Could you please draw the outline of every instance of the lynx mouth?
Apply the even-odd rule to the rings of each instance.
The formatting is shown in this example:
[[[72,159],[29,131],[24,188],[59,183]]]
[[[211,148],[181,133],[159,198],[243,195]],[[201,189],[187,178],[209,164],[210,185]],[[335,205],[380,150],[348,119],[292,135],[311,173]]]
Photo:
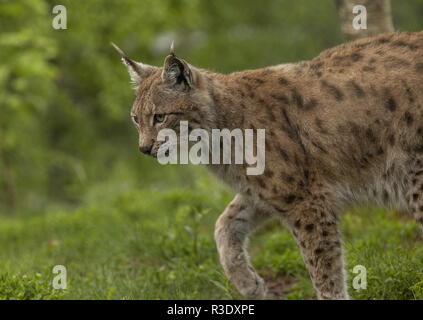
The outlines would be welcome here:
[[[157,150],[153,150],[152,152],[147,155],[156,159],[158,158],[158,148]],[[167,157],[169,157],[170,153],[170,150],[165,150],[164,152],[164,156]]]

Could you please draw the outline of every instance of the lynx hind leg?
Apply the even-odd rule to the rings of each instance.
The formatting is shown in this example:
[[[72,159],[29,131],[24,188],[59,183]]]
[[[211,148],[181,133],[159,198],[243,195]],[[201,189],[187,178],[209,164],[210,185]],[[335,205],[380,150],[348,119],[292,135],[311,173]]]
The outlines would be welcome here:
[[[423,159],[418,159],[413,162],[413,167],[408,173],[408,181],[410,181],[410,186],[407,194],[407,198],[411,212],[412,212],[414,217],[419,225],[422,232],[423,232]]]
[[[341,238],[338,228],[337,220],[333,208],[322,200],[323,196],[312,197],[318,200],[300,205],[290,219],[289,226],[299,246],[316,292],[318,299],[334,299],[339,300],[349,299],[346,286]]]
[[[215,237],[216,242],[221,264],[227,276],[241,294],[249,298],[256,299],[262,299],[266,297],[267,290],[264,281],[256,272],[251,264],[246,248],[248,240],[248,235],[269,216],[261,212],[257,211],[252,207],[248,205],[241,195],[237,195],[225,210],[216,222]]]

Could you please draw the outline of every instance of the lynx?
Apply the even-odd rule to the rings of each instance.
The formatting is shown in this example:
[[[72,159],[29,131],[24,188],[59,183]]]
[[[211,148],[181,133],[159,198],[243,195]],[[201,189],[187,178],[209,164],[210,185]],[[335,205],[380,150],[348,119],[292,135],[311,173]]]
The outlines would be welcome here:
[[[340,214],[348,207],[359,204],[370,204],[389,207],[410,212],[423,229],[423,32],[411,33],[393,33],[359,40],[328,49],[312,60],[226,74],[222,74],[198,68],[175,55],[173,45],[161,68],[132,61],[117,47],[135,85],[136,97],[131,110],[132,120],[139,132],[139,150],[155,157],[160,144],[155,139],[162,128],[177,128],[180,121],[188,121],[190,130],[201,128],[210,131],[214,128],[265,129],[265,169],[262,175],[246,175],[245,164],[208,165],[209,169],[236,192],[236,196],[216,221],[215,238],[222,267],[230,280],[241,294],[249,298],[259,299],[268,297],[265,283],[252,266],[246,248],[247,239],[250,233],[269,218],[277,218],[290,230],[300,248],[318,299],[348,299],[339,222]]]

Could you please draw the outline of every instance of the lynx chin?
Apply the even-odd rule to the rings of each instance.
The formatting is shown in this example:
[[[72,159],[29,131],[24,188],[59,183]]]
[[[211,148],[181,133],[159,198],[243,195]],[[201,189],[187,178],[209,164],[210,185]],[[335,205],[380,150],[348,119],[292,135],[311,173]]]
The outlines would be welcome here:
[[[226,164],[207,164],[209,170],[229,185],[237,194],[216,222],[215,237],[222,267],[234,286],[245,296],[251,298],[269,298],[265,283],[252,266],[246,248],[248,235],[268,218],[277,218],[290,230],[300,249],[319,299],[348,299],[339,222],[340,214],[349,207],[358,204],[372,204],[390,207],[409,212],[423,230],[423,32],[386,34],[341,45],[323,52],[313,60],[227,74],[221,74],[195,67],[174,54],[173,45],[161,68],[133,61],[117,48],[135,86],[136,97],[131,110],[131,118],[139,133],[139,150],[155,157],[162,142],[157,139],[158,132],[165,128],[178,131],[180,121],[189,121],[188,132],[201,128],[211,134],[213,129],[265,129],[265,168],[262,175],[246,175],[247,162]]]

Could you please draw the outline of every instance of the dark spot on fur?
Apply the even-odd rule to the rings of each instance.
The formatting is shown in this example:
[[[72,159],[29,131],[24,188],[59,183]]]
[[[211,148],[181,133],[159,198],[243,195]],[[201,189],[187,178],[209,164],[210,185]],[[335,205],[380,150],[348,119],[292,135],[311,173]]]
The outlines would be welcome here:
[[[356,97],[361,98],[365,96],[365,93],[363,89],[353,80],[352,80],[348,82],[349,85],[352,89]]]
[[[352,135],[356,137],[358,137],[360,135],[361,131],[360,127],[355,123],[352,121],[348,121],[349,128]]]
[[[389,42],[391,40],[387,38],[379,38],[377,41],[378,44],[384,44]]]
[[[423,64],[421,61],[420,63],[416,63],[415,68],[416,72],[419,73],[423,73]]]
[[[375,143],[377,142],[377,139],[372,129],[371,128],[367,128],[365,132],[367,138],[370,142],[374,144]]]
[[[252,79],[257,85],[261,85],[261,84],[265,83],[265,80],[258,78],[252,78]]]
[[[285,178],[286,182],[290,184],[295,182],[295,180],[292,176],[288,176]]]
[[[326,237],[330,234],[328,232],[324,230],[323,232],[322,230],[322,236],[325,237]]]
[[[265,189],[266,188],[266,184],[265,183],[261,177],[258,177],[256,178],[257,182],[261,188]]]
[[[405,112],[403,116],[403,120],[405,121],[408,126],[409,126],[413,123],[413,119],[414,120],[412,115],[411,113],[407,111],[408,112]]]
[[[287,96],[282,94],[272,94],[271,97],[276,100],[283,103],[284,104],[289,104],[289,100]]]
[[[312,232],[314,230],[315,226],[314,224],[308,224],[305,226],[305,230],[308,232]]]
[[[395,137],[392,133],[390,136],[389,134],[388,141],[391,146],[394,146],[396,141]]]
[[[322,248],[318,248],[316,249],[315,249],[314,253],[317,255],[321,254],[324,250]]]
[[[302,143],[299,137],[298,131],[298,127],[293,124],[286,110],[287,109],[282,109],[282,114],[284,121],[284,123],[281,129],[288,135],[288,137],[296,142],[299,142],[303,150],[304,150],[304,146],[300,143]]]
[[[342,100],[344,97],[342,91],[335,86],[331,84],[324,80],[321,80],[321,86],[328,92],[335,97],[336,100]]]
[[[291,90],[292,96],[292,100],[301,110],[304,106],[304,101],[302,96],[295,88]]]
[[[412,90],[408,85],[406,81],[402,79],[401,78],[401,82],[403,86],[404,87],[407,94],[408,100],[411,103],[413,103],[415,100]]]
[[[397,108],[397,104],[393,97],[389,97],[385,105],[386,109],[387,109],[392,112],[394,112]]]
[[[419,48],[420,47],[416,45],[411,43],[403,42],[405,41],[397,40],[399,41],[395,41],[391,44],[394,46],[403,47],[405,47],[411,50],[414,50]]]
[[[279,212],[284,213],[288,211],[288,210],[281,208],[277,206],[274,206],[275,209]]]
[[[296,199],[296,196],[292,194],[289,195],[284,198],[285,203],[289,204],[293,203]]]
[[[350,55],[352,61],[356,62],[362,59],[362,55],[358,53],[353,53],[352,55],[351,53],[351,57]]]
[[[391,55],[384,58],[383,61],[386,68],[391,69],[403,67],[407,67],[411,64],[409,62],[403,59]]]
[[[301,220],[299,219],[297,219],[294,224],[294,227],[298,229],[301,228]]]
[[[367,65],[369,66],[364,66],[362,69],[362,71],[367,72],[373,72],[377,69],[375,67],[371,66]]]
[[[307,181],[309,179],[310,175],[310,174],[309,170],[305,169],[304,172],[304,177]]]
[[[247,91],[247,92],[251,92],[252,88],[252,87],[249,83],[245,82],[243,84]]]
[[[323,62],[319,61],[321,62],[317,62],[310,65],[310,68],[313,70],[318,70],[322,68],[323,64]]]
[[[387,189],[383,190],[383,199],[385,202],[389,200],[389,194],[387,190],[385,190]]]
[[[419,196],[419,194],[418,193],[414,193],[412,196],[414,202],[416,202],[418,200]]]
[[[278,152],[285,161],[289,161],[289,156],[286,151],[282,149],[282,148],[278,146],[277,149]]]
[[[273,171],[269,170],[265,170],[264,175],[268,178],[274,177],[272,176],[274,175]]]
[[[289,83],[289,81],[285,78],[283,77],[279,77],[278,80],[279,84],[284,85],[288,85]]]
[[[271,108],[271,107],[272,106],[266,105],[265,109],[267,116],[269,120],[270,121],[275,122],[277,120],[276,117]],[[263,102],[264,104],[264,101]]]
[[[304,104],[304,108],[305,110],[309,110],[314,108],[318,105],[318,101],[314,98],[312,98]]]

